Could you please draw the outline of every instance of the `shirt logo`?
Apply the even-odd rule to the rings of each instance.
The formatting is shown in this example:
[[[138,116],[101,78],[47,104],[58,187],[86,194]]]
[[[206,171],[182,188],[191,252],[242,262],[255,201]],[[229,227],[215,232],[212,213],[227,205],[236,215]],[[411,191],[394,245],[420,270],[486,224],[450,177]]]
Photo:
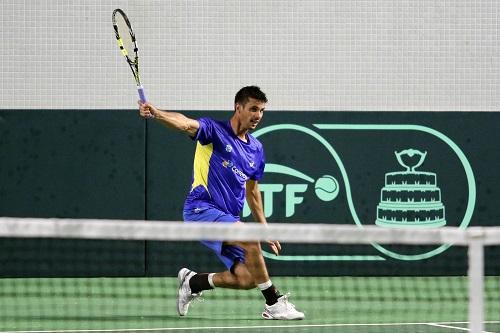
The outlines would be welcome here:
[[[233,162],[229,160],[223,160],[222,165],[226,168],[232,169],[231,170],[232,172],[241,178],[245,181],[247,181],[249,177],[243,172],[235,166]]]
[[[255,162],[252,160],[250,162],[249,160],[249,165],[251,168],[255,168],[254,167]]]
[[[231,145],[227,144],[225,147],[225,150],[230,153],[230,151],[231,153],[233,149]]]

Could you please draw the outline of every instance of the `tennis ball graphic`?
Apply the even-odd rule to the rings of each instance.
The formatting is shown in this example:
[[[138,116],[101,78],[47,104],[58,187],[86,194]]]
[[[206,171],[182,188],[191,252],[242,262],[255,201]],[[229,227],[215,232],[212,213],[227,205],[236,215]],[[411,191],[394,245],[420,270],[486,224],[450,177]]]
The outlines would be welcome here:
[[[324,175],[317,179],[315,183],[315,192],[318,198],[323,201],[331,201],[335,199],[339,193],[339,185],[337,180],[332,176],[328,175]]]

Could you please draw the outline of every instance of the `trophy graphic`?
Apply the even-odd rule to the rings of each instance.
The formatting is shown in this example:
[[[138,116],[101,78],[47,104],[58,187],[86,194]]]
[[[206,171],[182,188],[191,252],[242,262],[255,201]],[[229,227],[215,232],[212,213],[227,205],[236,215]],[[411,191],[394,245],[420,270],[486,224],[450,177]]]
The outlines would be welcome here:
[[[377,207],[377,214],[376,225],[387,227],[393,227],[410,228],[421,227],[428,228],[444,226],[446,224],[445,215],[445,208],[441,200],[441,192],[437,185],[437,178],[435,173],[430,172],[416,171],[415,169],[421,166],[425,159],[427,152],[423,152],[413,149],[407,149],[395,153],[397,160],[406,170],[386,173],[385,178],[385,186],[381,189],[380,202]]]

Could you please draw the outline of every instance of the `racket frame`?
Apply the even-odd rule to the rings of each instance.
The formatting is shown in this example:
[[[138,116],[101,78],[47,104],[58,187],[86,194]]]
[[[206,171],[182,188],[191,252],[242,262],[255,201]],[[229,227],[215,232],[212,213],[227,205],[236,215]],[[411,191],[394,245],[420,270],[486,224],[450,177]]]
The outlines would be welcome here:
[[[113,25],[118,46],[122,54],[125,58],[130,67],[136,82],[138,93],[141,101],[146,102],[146,97],[145,92],[140,80],[139,67],[139,63],[138,48],[136,38],[129,19],[123,10],[118,8],[113,11],[112,18]],[[129,52],[125,47],[121,36],[118,28],[117,19],[117,15],[121,15],[128,28],[128,32],[131,38],[133,45],[134,59],[131,58]]]

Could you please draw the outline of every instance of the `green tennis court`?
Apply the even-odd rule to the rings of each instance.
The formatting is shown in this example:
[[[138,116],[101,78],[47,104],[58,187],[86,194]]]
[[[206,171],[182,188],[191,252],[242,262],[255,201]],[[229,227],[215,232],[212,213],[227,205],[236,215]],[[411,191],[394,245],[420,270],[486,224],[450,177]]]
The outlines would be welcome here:
[[[259,317],[264,304],[258,290],[238,291],[220,289],[204,293],[204,301],[192,303],[188,316],[181,318],[177,315],[175,306],[177,283],[176,278],[156,278],[21,278],[0,280],[0,328],[2,332],[103,331],[111,332],[138,331],[237,332],[385,332],[457,332],[467,330],[467,282],[466,277],[275,277],[275,281],[283,292],[291,292],[291,298],[298,308],[306,313],[306,320],[289,322],[264,320]],[[500,277],[486,277],[486,332],[500,333],[500,298],[498,294]]]

